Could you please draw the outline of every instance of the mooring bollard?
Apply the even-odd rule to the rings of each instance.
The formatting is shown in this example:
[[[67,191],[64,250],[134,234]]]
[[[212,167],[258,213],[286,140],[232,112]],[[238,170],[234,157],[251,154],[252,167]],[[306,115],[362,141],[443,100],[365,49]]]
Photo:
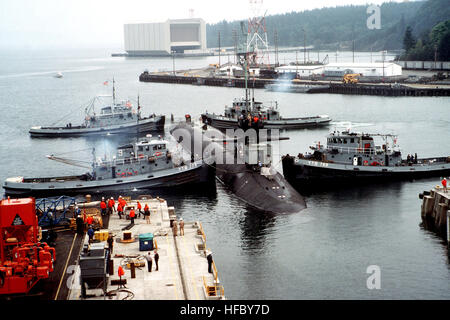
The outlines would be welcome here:
[[[135,264],[136,263],[132,262],[130,263],[131,277],[132,278],[136,278],[135,268]]]

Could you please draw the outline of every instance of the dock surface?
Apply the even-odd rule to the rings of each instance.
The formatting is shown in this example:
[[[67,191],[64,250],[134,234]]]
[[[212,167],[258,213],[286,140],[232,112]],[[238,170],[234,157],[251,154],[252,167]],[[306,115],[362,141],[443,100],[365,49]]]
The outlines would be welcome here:
[[[216,268],[213,262],[212,274],[208,272],[208,263],[205,255],[206,251],[206,237],[200,222],[185,222],[184,235],[180,237],[180,231],[178,227],[178,236],[174,236],[170,220],[174,218],[175,207],[168,207],[166,200],[157,198],[144,200],[139,200],[143,209],[146,203],[150,208],[150,225],[142,216],[138,218],[138,210],[136,210],[135,224],[130,230],[135,241],[126,243],[119,241],[123,238],[123,228],[130,224],[130,220],[120,219],[116,211],[109,218],[109,233],[113,235],[115,240],[111,257],[114,265],[114,274],[108,276],[107,295],[100,289],[87,289],[88,300],[119,299],[150,300],[189,300],[224,299],[223,289],[220,285]],[[139,234],[152,233],[154,237],[154,248],[159,254],[159,268],[156,272],[156,265],[153,259],[152,272],[148,272],[147,263],[144,257],[150,251],[139,251]],[[81,300],[81,287],[79,283],[80,268],[77,269],[68,300]],[[119,285],[111,285],[111,280],[119,280],[118,271],[119,264],[123,267],[125,274],[121,279],[126,279],[125,292],[115,292]],[[133,279],[131,269],[127,267],[127,256],[137,257],[135,261],[141,262],[141,266],[135,268],[135,275]],[[137,205],[137,200],[127,201],[127,205]],[[154,250],[150,250],[152,258],[154,257]],[[86,236],[85,243],[88,241]]]

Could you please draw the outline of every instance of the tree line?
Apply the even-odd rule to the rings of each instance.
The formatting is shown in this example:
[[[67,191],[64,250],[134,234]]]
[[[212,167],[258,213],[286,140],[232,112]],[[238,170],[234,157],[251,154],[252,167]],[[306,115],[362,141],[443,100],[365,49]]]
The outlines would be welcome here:
[[[325,8],[265,16],[269,46],[274,48],[275,44],[279,47],[308,46],[312,45],[318,50],[352,50],[353,46],[358,51],[401,50],[406,30],[409,26],[414,37],[418,38],[421,34],[429,32],[436,24],[450,19],[450,7],[447,0],[430,0],[424,1],[404,2],[400,3],[394,2],[383,3],[380,7],[381,29],[370,29],[366,26],[369,15],[367,11],[367,5],[351,5]],[[218,47],[220,31],[220,47],[234,47],[241,31],[241,21],[223,21],[213,24],[207,24],[207,47]],[[244,33],[248,29],[244,28]],[[246,27],[247,21],[244,21]]]

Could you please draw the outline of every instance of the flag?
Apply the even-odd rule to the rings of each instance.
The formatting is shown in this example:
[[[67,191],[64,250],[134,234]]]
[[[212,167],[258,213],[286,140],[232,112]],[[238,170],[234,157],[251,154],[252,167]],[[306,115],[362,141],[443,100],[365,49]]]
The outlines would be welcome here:
[[[106,81],[102,84],[107,85],[108,85],[108,81]]]

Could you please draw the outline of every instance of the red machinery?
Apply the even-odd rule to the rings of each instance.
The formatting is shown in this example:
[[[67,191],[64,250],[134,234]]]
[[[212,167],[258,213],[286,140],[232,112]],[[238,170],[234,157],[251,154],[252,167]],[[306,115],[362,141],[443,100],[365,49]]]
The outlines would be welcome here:
[[[39,230],[34,198],[13,199],[0,200],[0,294],[7,294],[28,293],[31,288],[41,279],[48,278],[50,272],[53,272],[53,262],[55,258],[55,249],[48,246],[47,243],[42,243],[38,241]]]

